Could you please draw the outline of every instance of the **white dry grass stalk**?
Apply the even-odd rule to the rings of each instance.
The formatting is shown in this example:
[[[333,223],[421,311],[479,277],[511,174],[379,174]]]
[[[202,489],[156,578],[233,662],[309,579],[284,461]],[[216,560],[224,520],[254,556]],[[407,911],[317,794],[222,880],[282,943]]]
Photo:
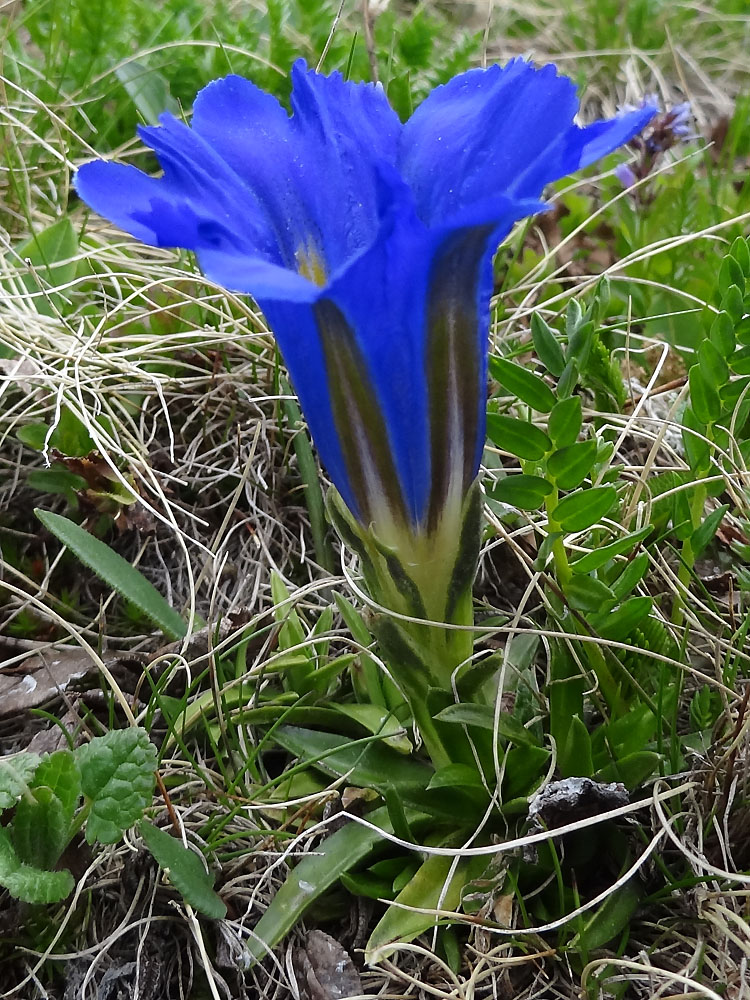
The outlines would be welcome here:
[[[249,605],[256,622],[271,607],[270,572],[275,569],[291,586],[290,606],[324,607],[331,584],[302,550],[307,527],[303,503],[281,507],[277,499],[284,468],[295,464],[276,417],[282,396],[272,388],[276,362],[272,340],[251,303],[211,285],[174,253],[137,246],[99,220],[90,219],[78,254],[79,276],[55,292],[66,299],[65,314],[41,315],[21,279],[28,269],[11,252],[25,234],[23,216],[15,213],[13,233],[1,233],[0,338],[22,359],[23,371],[8,371],[0,380],[0,501],[4,505],[32,500],[22,474],[30,456],[14,441],[17,429],[42,420],[54,427],[64,405],[80,419],[123,488],[137,490],[141,504],[155,521],[156,533],[139,564],[175,607],[213,619]],[[655,76],[665,99],[680,85],[689,95],[700,123],[728,110],[744,65],[740,53],[705,46],[697,30],[689,52],[681,42],[665,63],[662,52],[623,48],[582,51],[563,35],[559,3],[491,3],[482,15],[488,60],[498,55],[499,27],[520,12],[538,26],[532,49],[537,60],[551,53],[563,67],[617,57],[629,91],[618,98],[638,97]],[[747,952],[748,927],[744,914],[748,880],[733,865],[730,831],[714,826],[724,860],[719,866],[705,856],[700,841],[704,819],[693,779],[608,814],[566,826],[573,831],[642,809],[653,809],[653,830],[633,873],[668,842],[707,883],[699,904],[708,960],[722,981],[735,982],[741,966],[733,967],[726,942]],[[519,964],[536,968],[523,997],[570,996],[571,978],[560,959],[543,948],[525,954],[512,943],[488,943],[494,935],[523,938],[520,929],[487,926],[474,933],[474,966],[461,977],[421,945],[400,946],[397,963],[390,959],[365,975],[369,994],[474,999],[491,995],[498,977]],[[93,156],[92,136],[75,131],[70,121],[85,121],[87,93],[64,95],[58,107],[49,107],[6,75],[3,123],[22,164],[33,147],[48,156],[47,176],[21,171],[30,222],[39,231],[64,212],[71,168],[68,149]],[[632,414],[606,416],[619,433],[611,463],[623,462],[632,487],[632,511],[648,524],[652,502],[648,481],[653,468],[684,468],[684,459],[667,445],[666,436],[677,420],[650,417],[646,403],[667,357],[660,340],[629,332],[625,366],[656,345],[664,352]],[[330,821],[320,821],[277,849],[264,806],[250,804],[229,825],[238,843],[255,843],[256,870],[240,864],[224,888],[247,916],[227,924],[240,941],[252,933],[244,921],[264,909],[287,869],[287,861],[308,849]],[[188,927],[213,996],[221,995],[199,926],[191,912],[175,912],[170,919],[152,914],[156,883],[141,917],[141,889],[109,935],[75,951],[54,953],[90,879],[103,867],[114,885],[129,846],[96,859],[84,875],[52,941],[9,996],[33,984],[45,961],[102,956],[133,929],[140,933],[140,949],[153,924],[170,920]],[[533,568],[520,540],[546,528],[543,519],[512,530],[488,512],[499,539],[485,545],[485,568],[494,549],[505,543],[518,555],[527,584],[508,624],[476,630],[488,638],[538,637],[544,650],[551,639],[603,644],[600,639],[535,627],[530,610],[546,601],[543,574]],[[106,612],[65,614],[48,586],[55,564],[48,565],[41,586],[3,560],[3,587],[15,602],[10,619],[31,608],[77,642],[106,675],[107,668],[96,648]],[[691,993],[714,998],[717,994],[692,978],[689,960],[674,970],[665,957],[663,969],[644,950],[635,960],[609,958],[588,963],[580,983],[582,989],[604,964],[647,996]],[[221,775],[200,759],[199,770],[177,756],[162,763],[172,782],[173,805],[185,832],[199,829],[211,813],[205,787],[221,788]],[[607,271],[613,281],[649,283],[685,302],[671,317],[706,305],[680,289],[628,275],[630,268],[683,245],[722,239],[723,231],[749,215],[642,247]],[[724,622],[712,608],[692,595],[681,631],[670,627],[685,649],[748,661],[750,654],[707,630],[706,621]],[[565,276],[564,264],[553,269],[560,246],[549,249],[510,316],[494,330],[496,337],[512,337],[524,330],[543,281]],[[728,718],[736,715],[740,696],[707,671],[656,651],[642,654],[722,693]],[[511,852],[561,834],[558,830],[479,848],[437,849],[390,838],[394,844],[455,858]],[[733,440],[724,480],[736,503],[742,504],[749,477]],[[550,316],[598,280],[595,274],[577,279],[542,307]],[[266,996],[295,996],[286,967],[274,957],[271,978],[262,985]],[[280,656],[263,647],[245,675],[216,692],[224,697],[235,684],[267,674]],[[206,653],[181,658],[186,684],[233,641],[228,637]],[[345,782],[344,776],[324,790],[273,804],[276,811],[320,804]],[[188,40],[136,53],[90,83],[92,89],[127,63],[177,46],[218,47],[221,43]],[[652,566],[667,591],[683,587],[666,557]],[[225,353],[231,364],[210,371],[189,351]],[[150,323],[182,316],[179,331],[152,333]],[[345,562],[344,580],[360,601],[372,604]],[[747,752],[747,721],[725,752]],[[592,103],[614,110],[616,95],[592,90]],[[683,792],[681,824],[663,806]],[[633,440],[648,449],[642,466],[632,464]],[[110,675],[110,687],[134,722],[127,698]],[[95,313],[88,309],[93,263],[97,268]],[[30,112],[46,116],[46,133],[29,126]],[[184,315],[197,306],[204,322],[185,324]],[[694,4],[698,21],[711,21],[711,8]],[[196,499],[192,507],[176,497],[189,486]],[[533,936],[561,925],[555,921],[523,933]],[[733,19],[738,32],[748,28],[750,17]],[[495,759],[498,786],[503,776],[504,760]],[[131,142],[120,152],[127,157],[137,151]],[[102,414],[111,418],[111,430],[97,421]],[[309,583],[298,584],[300,561]],[[610,649],[628,651],[624,643],[608,642]],[[637,317],[642,325],[667,317]],[[169,361],[172,374],[156,368]]]

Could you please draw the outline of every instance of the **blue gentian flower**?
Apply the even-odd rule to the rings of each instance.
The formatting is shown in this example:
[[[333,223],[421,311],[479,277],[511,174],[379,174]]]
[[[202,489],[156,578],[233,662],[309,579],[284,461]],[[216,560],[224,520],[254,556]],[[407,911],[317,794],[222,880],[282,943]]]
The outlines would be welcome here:
[[[93,209],[147,244],[192,249],[207,277],[229,289],[254,296],[275,333],[324,465],[343,499],[359,522],[387,535],[394,526],[427,538],[449,509],[459,505],[476,476],[484,442],[485,387],[492,255],[517,220],[543,210],[541,195],[548,184],[599,159],[636,135],[653,116],[651,106],[581,128],[573,122],[578,106],[574,84],[551,65],[538,69],[517,58],[506,65],[468,71],[434,90],[403,125],[379,85],[346,82],[338,72],[324,77],[297,61],[292,71],[292,114],[248,80],[234,75],[208,84],[196,98],[190,127],[165,112],[158,127],[140,127],[140,138],[157,153],[164,176],[153,178],[131,166],[97,160],[79,168],[75,181],[78,193]]]

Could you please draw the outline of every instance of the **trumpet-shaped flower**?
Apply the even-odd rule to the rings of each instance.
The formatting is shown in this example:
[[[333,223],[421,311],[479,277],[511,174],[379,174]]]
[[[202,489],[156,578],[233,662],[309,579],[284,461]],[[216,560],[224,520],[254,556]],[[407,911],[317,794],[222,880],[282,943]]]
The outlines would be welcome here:
[[[492,288],[491,256],[516,221],[544,209],[540,198],[547,184],[595,161],[633,137],[653,116],[651,106],[580,128],[574,121],[578,106],[574,85],[551,65],[539,69],[517,59],[510,64],[468,71],[433,91],[405,124],[399,121],[380,86],[347,82],[337,73],[321,76],[299,62],[293,67],[292,114],[246,79],[234,75],[211,83],[196,97],[191,127],[165,113],[160,126],[139,128],[141,139],[157,153],[164,176],[153,178],[131,166],[98,160],[80,167],[75,180],[78,193],[92,208],[147,244],[192,249],[208,278],[234,291],[251,294],[262,308],[278,341],[325,467],[355,519],[386,540],[404,532],[429,539],[450,509],[459,509],[477,473],[483,445],[489,296]]]

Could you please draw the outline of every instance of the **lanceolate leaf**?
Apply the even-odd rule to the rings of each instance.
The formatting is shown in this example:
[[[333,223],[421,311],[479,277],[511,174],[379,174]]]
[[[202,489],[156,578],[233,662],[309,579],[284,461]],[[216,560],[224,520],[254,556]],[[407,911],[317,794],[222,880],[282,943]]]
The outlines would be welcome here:
[[[140,834],[149,850],[166,874],[169,880],[182,895],[186,902],[207,916],[214,919],[223,919],[226,915],[226,907],[213,888],[213,879],[196,853],[183,845],[179,840],[143,819],[139,827]]]
[[[294,868],[274,897],[270,905],[254,928],[252,935],[248,940],[248,952],[254,960],[260,959],[289,933],[311,904],[338,880],[341,875],[353,868],[383,841],[381,830],[392,834],[387,808],[382,807],[369,814],[368,819],[377,829],[366,827],[352,821],[327,838],[300,862]]]
[[[104,543],[70,520],[56,513],[37,509],[35,513],[44,526],[70,549],[88,567],[159,626],[167,637],[175,640],[185,637],[187,626],[181,617],[166,601],[151,583],[134,567]]]

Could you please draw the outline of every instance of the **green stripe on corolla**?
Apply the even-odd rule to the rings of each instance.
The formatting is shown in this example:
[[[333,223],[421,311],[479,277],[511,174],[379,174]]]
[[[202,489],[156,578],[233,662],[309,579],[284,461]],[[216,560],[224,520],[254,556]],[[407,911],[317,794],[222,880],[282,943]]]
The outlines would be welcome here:
[[[466,494],[476,474],[475,467],[479,429],[479,402],[476,388],[481,385],[482,345],[478,332],[481,328],[478,315],[478,284],[481,279],[481,262],[492,230],[490,226],[460,232],[448,242],[433,264],[429,285],[425,355],[426,381],[429,391],[429,424],[431,436],[431,486],[427,525],[429,532],[436,529],[446,509]]]
[[[338,306],[329,299],[320,299],[314,307],[326,368],[329,395],[334,421],[357,510],[357,516],[365,524],[381,521],[385,518],[392,522],[407,524],[407,513],[399,478],[391,450],[388,431],[367,366],[352,329]]]

